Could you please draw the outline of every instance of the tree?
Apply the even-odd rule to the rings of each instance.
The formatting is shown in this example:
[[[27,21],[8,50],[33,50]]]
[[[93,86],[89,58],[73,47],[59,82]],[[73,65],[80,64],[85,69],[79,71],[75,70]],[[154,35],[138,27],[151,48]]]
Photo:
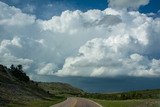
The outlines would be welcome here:
[[[27,73],[23,72],[23,66],[21,65],[17,65],[17,67],[14,67],[14,65],[10,65],[12,66],[10,67],[12,75],[18,79],[19,80],[25,82],[29,82],[30,80],[30,78],[25,74]]]
[[[23,66],[19,64],[20,65],[17,65],[18,70],[22,71],[23,67]]]
[[[11,71],[14,71],[16,69],[14,65],[12,64],[10,67]]]

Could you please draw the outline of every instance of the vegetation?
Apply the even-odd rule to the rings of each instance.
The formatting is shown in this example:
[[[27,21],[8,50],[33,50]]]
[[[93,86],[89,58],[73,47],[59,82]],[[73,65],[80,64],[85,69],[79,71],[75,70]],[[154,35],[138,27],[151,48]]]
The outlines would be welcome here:
[[[14,103],[10,103],[10,104],[6,106],[11,107],[48,107],[55,104],[59,103],[65,100],[65,98],[63,97],[56,97],[51,100],[36,100],[21,104]]]
[[[12,65],[10,66],[12,67],[8,68],[2,65],[0,65],[0,106],[9,106],[13,107],[19,105],[24,105],[28,106],[28,104],[33,104],[37,102],[53,102],[53,104],[57,102],[57,101],[61,101],[65,98],[59,97],[57,97],[53,94],[49,93],[43,89],[39,87],[37,82],[31,81],[22,68],[23,68],[22,65],[19,65],[15,67],[16,66]]]
[[[6,107],[4,106],[11,107],[47,107],[54,104],[62,101],[66,99],[66,97],[71,96],[77,96],[84,92],[82,90],[75,88],[68,84],[62,83],[49,83],[37,82],[30,80],[30,79],[23,70],[23,66],[21,65],[16,65],[18,66],[13,65],[12,64],[10,68],[8,68],[2,65],[0,65],[0,107]]]
[[[138,91],[134,91],[119,93],[111,93],[107,94],[99,93],[87,93],[83,94],[82,98],[83,97],[88,98],[100,99],[105,100],[122,100],[137,99],[160,99],[160,91],[159,89],[156,89],[152,90],[146,90]]]
[[[14,67],[14,65],[11,65],[10,69],[8,69],[12,74],[14,77],[21,81],[25,82],[29,82],[30,80],[30,79],[22,69],[23,69],[22,65],[17,65],[17,67]]]
[[[160,107],[160,100],[151,99],[147,100],[142,100],[144,99],[138,100],[100,100],[94,99],[94,101],[100,104],[104,107]]]
[[[84,92],[84,91],[74,87],[68,84],[64,83],[55,82],[49,83],[40,82],[39,81],[38,86],[52,94],[63,96],[69,97],[70,96],[81,96]]]

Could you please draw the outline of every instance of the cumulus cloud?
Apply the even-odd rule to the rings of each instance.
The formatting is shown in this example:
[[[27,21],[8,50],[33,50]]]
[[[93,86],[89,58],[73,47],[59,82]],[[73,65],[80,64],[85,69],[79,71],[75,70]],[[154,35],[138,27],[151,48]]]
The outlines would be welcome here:
[[[0,14],[1,12],[0,19],[0,23],[1,27],[3,25],[13,26],[11,25],[16,26],[23,26],[31,24],[35,21],[35,16],[32,16],[22,13],[21,10],[14,7],[11,7],[7,5],[6,4],[1,2],[0,5]]]
[[[160,24],[160,18],[155,18],[149,17],[136,11],[116,10],[117,9],[108,8],[104,11],[96,10],[90,10],[86,12],[76,11],[65,11],[59,16],[54,16],[49,20],[44,20],[38,19],[32,15],[25,14],[19,9],[12,7],[0,2],[0,56],[0,63],[7,65],[14,63],[18,64],[19,63],[25,65],[31,73],[39,75],[47,75],[70,76],[86,76],[97,77],[124,76],[160,76],[159,67],[160,69],[160,60],[159,62],[160,54],[160,41],[160,30],[159,32]],[[141,5],[146,3],[143,2],[136,2],[135,6],[130,8],[137,8]]]
[[[109,1],[109,6],[113,8],[120,9],[125,9],[123,8],[127,9],[130,9],[135,10],[139,8],[140,6],[147,5],[149,2],[149,0],[109,0],[108,3]]]
[[[20,43],[21,40],[19,39],[21,38],[15,37],[14,36],[13,40],[4,40],[1,42],[1,46],[4,47],[10,46],[11,44],[11,46],[22,47],[22,45]]]
[[[16,37],[15,37],[11,40],[2,40],[0,44],[0,63],[6,65],[6,66],[10,66],[12,64],[19,65],[17,64],[22,64],[24,67],[24,69],[28,69],[30,65],[33,61],[29,59],[25,59],[16,57],[12,55],[10,49],[13,49],[15,52],[17,48],[22,48],[22,46],[20,42],[20,38]]]
[[[36,68],[37,73],[41,75],[53,75],[55,71],[54,72],[55,68],[57,68],[55,64],[54,66],[52,63],[46,63],[48,64],[42,63],[41,63],[38,68],[37,70]]]
[[[122,18],[122,23],[117,24],[119,25],[112,26],[110,31],[106,36],[105,38],[96,38],[89,41],[79,49],[79,55],[75,57],[71,57],[67,58],[64,65],[62,70],[60,70],[55,74],[62,76],[70,75],[75,76],[89,76],[98,77],[109,76],[107,77],[114,76],[149,76],[159,76],[159,72],[156,71],[158,71],[160,66],[159,63],[160,63],[159,59],[155,56],[159,54],[160,47],[156,47],[159,45],[160,36],[159,38],[160,31],[158,30],[160,26],[159,23],[160,20],[158,19],[155,20],[137,12],[129,12],[119,11],[120,18],[121,16]],[[111,13],[109,8],[109,10],[106,10],[106,13]],[[156,62],[156,65],[152,64]]]

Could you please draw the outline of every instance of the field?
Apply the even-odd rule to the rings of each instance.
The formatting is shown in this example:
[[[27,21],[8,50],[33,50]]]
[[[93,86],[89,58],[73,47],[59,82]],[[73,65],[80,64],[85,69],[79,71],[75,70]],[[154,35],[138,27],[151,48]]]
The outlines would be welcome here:
[[[147,100],[148,99],[142,100],[103,100],[93,99],[94,101],[100,104],[104,107],[160,107],[160,100],[149,99]]]

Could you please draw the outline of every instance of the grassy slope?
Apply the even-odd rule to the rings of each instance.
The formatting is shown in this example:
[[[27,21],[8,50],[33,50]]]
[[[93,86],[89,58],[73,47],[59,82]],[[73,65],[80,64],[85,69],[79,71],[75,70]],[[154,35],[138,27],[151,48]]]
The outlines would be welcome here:
[[[83,92],[84,94],[83,90],[81,90],[70,85],[69,84],[56,82],[55,84],[55,82],[49,83],[40,82],[39,84],[38,82],[38,86],[45,90],[46,91],[50,91],[48,92],[54,94],[68,97],[69,96],[80,96]]]
[[[47,107],[54,104],[58,103],[66,99],[66,97],[71,96],[77,96],[84,92],[83,91],[79,89],[75,88],[68,84],[62,83],[46,83],[30,81],[26,83],[21,81],[16,78],[8,71],[6,69],[4,66],[0,65],[0,107],[6,106],[9,107]]]
[[[43,104],[43,107],[54,104],[58,102],[60,102],[64,100],[64,97],[57,97],[53,94],[49,93],[43,89],[38,86],[36,82],[30,81],[26,83],[21,81],[20,81],[16,78],[9,72],[3,67],[5,66],[0,65],[0,107],[6,107],[4,106],[15,107],[32,107],[36,106],[37,107],[41,107]]]
[[[48,107],[55,104],[59,103],[65,100],[64,96],[62,99],[62,97],[60,98],[54,98],[50,100],[36,100],[24,103],[23,104],[11,103],[8,105],[6,106],[9,107]]]

